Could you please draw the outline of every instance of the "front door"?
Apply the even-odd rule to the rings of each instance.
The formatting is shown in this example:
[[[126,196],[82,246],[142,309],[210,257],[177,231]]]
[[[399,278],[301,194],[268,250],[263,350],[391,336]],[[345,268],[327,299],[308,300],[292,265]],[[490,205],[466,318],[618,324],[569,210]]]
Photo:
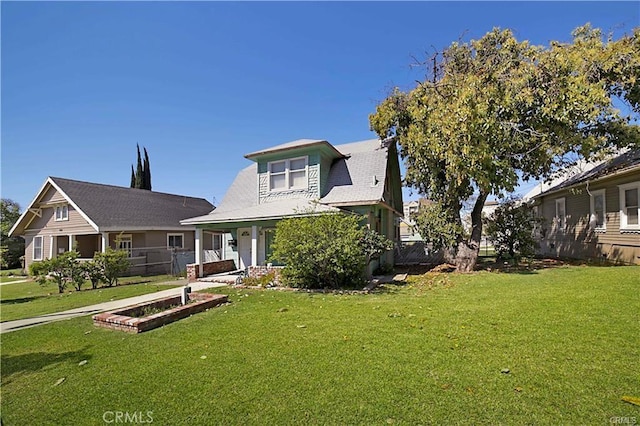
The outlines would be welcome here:
[[[240,268],[246,268],[251,265],[251,258],[252,260],[251,251],[252,242],[251,233],[251,228],[238,228],[238,247]]]

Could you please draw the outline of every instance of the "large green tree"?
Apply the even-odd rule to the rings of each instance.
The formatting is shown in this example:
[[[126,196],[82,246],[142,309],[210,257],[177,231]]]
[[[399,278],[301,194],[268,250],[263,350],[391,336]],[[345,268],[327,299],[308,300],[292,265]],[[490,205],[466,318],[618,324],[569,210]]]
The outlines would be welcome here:
[[[406,182],[440,205],[443,216],[459,230],[453,238],[439,239],[449,241],[448,253],[459,271],[471,271],[476,265],[482,231],[482,208],[489,194],[502,195],[514,191],[519,181],[545,177],[569,163],[602,152],[608,148],[638,145],[639,127],[628,124],[640,113],[640,30],[615,40],[610,36],[604,40],[602,32],[587,25],[575,30],[571,43],[552,42],[549,47],[533,46],[527,41],[518,41],[510,30],[494,29],[478,40],[454,43],[425,62],[426,78],[410,91],[404,92],[396,89],[381,103],[370,117],[371,128],[381,137],[395,137],[401,148],[401,154],[406,163]],[[461,211],[463,204],[471,199],[471,231],[466,235],[462,230]],[[627,106],[622,113],[616,106],[614,97]]]
[[[25,245],[24,239],[18,236],[14,237],[8,237],[9,232],[21,215],[20,209],[20,205],[16,202],[10,199],[2,198],[0,201],[0,241],[1,265],[2,269],[16,268],[21,266],[20,258],[24,255]]]

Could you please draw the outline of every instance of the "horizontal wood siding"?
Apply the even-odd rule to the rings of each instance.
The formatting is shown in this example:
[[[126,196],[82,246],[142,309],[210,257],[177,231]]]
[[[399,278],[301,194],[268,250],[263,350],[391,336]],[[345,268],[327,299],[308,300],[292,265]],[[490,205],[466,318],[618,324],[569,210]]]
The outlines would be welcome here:
[[[187,231],[158,231],[136,232],[129,232],[125,231],[121,233],[113,232],[109,234],[109,243],[112,248],[115,248],[115,243],[120,234],[132,236],[132,245],[134,249],[139,248],[167,248],[167,234],[183,234],[183,242],[185,250],[195,250],[195,231],[189,230]],[[210,234],[204,234],[204,238],[212,239]],[[209,247],[211,246],[211,242],[209,242]]]
[[[25,230],[25,234],[33,234],[35,233],[44,235],[77,234],[96,233],[95,229],[71,206],[68,207],[68,220],[60,221],[55,221],[55,208],[47,207],[41,209],[41,217],[35,217]]]
[[[65,197],[56,190],[53,186],[49,186],[44,195],[40,198],[40,203],[46,204],[59,203],[63,204],[68,202]]]
[[[606,259],[614,262],[623,263],[640,264],[640,233],[620,231],[620,198],[618,186],[640,180],[640,175],[635,174],[615,178],[592,184],[587,188],[585,184],[571,190],[562,191],[542,197],[539,211],[545,219],[543,236],[540,240],[540,254],[576,258]],[[591,209],[589,192],[605,189],[605,230],[596,230],[590,222]],[[564,232],[554,228],[555,200],[564,197],[567,215],[566,219],[567,225]]]

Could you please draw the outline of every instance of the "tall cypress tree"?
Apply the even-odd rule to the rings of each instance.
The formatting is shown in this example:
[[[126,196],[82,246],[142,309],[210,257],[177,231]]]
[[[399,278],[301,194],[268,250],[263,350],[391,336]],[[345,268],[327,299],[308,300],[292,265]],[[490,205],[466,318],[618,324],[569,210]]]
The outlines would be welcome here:
[[[131,177],[130,188],[135,188],[136,179],[135,172],[132,164],[131,166]]]
[[[144,173],[145,189],[150,190],[152,189],[151,180],[151,176],[149,158],[146,148],[142,148],[144,149]]]
[[[133,188],[151,190],[151,180],[150,163],[148,153],[145,147],[144,149],[144,163],[142,160],[140,151],[138,143],[137,145],[137,170],[134,171],[133,164],[131,167],[131,180],[130,187]]]
[[[139,144],[137,144],[137,168],[135,178],[135,188],[144,189],[145,187],[144,176],[144,172],[141,157],[139,148]]]

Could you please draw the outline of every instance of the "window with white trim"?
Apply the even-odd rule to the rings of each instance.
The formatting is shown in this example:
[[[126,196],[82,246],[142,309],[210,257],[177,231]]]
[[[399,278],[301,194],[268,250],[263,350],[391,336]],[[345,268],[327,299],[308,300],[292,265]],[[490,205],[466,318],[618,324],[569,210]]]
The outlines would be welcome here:
[[[629,184],[619,186],[620,194],[620,230],[640,230],[640,182],[634,182]]]
[[[606,210],[605,189],[600,190],[591,191],[590,200],[590,223],[593,228],[597,231],[602,231],[606,230]]]
[[[127,251],[128,255],[128,257],[132,257],[132,235],[130,234],[121,234],[123,235],[119,235],[116,241],[116,245],[118,250],[122,250]]]
[[[306,156],[298,158],[290,159],[268,163],[269,181],[269,191],[279,191],[291,189],[304,189],[308,188],[307,173],[308,160]]]
[[[67,221],[68,219],[68,205],[61,205],[55,207],[55,221]]]
[[[566,206],[565,197],[561,198],[555,199],[555,210],[554,223],[556,231],[564,231],[566,224]]]
[[[212,246],[213,250],[221,250],[222,248],[222,236],[224,236],[220,233],[215,233],[213,234],[212,235]]]
[[[220,233],[213,233],[212,236],[212,248],[215,253],[217,257],[217,259],[221,260],[223,255],[223,235]]]
[[[35,236],[33,240],[33,260],[43,260],[43,237],[41,236]]]
[[[171,233],[167,234],[167,248],[175,248],[180,249],[184,248],[184,234],[182,233]]]

